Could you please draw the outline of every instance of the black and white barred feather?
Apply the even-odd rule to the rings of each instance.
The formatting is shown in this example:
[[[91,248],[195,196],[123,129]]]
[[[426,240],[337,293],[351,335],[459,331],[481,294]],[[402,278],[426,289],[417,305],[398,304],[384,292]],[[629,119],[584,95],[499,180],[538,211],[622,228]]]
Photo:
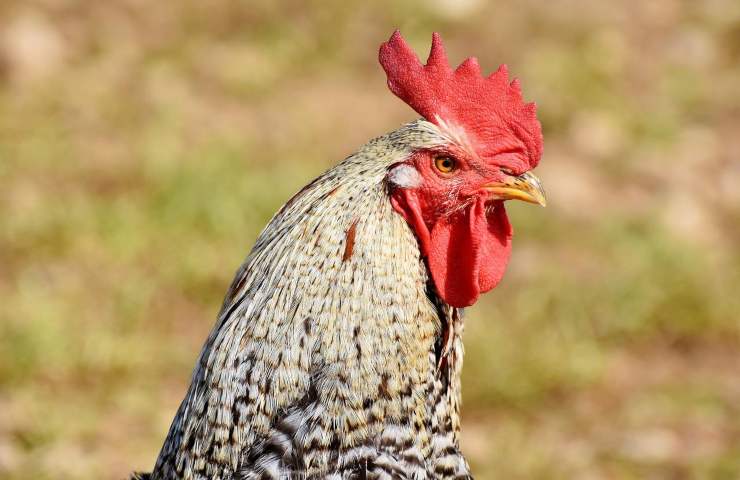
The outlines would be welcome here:
[[[137,478],[154,480],[321,479],[470,479],[469,468],[459,448],[460,373],[463,353],[461,312],[444,304],[434,292],[414,234],[402,217],[392,210],[387,190],[395,183],[414,182],[407,173],[391,170],[417,149],[437,146],[448,141],[435,125],[421,119],[373,141],[308,185],[284,206],[269,223],[236,276],[194,370],[191,385],[177,413],[152,473]]]

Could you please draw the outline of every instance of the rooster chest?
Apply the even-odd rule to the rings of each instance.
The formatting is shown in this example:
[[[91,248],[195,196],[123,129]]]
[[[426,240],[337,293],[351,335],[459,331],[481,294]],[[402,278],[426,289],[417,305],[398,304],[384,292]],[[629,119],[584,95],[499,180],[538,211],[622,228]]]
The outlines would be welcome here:
[[[351,335],[351,348],[345,351],[346,357],[322,354],[316,356],[310,370],[308,388],[299,399],[287,408],[277,422],[273,422],[243,460],[240,470],[242,478],[259,478],[268,471],[280,478],[288,471],[303,471],[310,478],[323,478],[329,470],[348,473],[343,478],[355,478],[353,472],[364,475],[375,471],[379,476],[396,474],[398,478],[424,478],[436,469],[442,472],[465,472],[467,467],[459,452],[457,444],[459,389],[458,366],[462,353],[458,330],[451,330],[450,347],[444,352],[445,361],[441,362],[439,345],[443,340],[440,332],[433,331],[429,339],[422,354],[409,351],[391,329],[387,331],[386,340],[379,340],[377,344],[364,337],[361,329]]]

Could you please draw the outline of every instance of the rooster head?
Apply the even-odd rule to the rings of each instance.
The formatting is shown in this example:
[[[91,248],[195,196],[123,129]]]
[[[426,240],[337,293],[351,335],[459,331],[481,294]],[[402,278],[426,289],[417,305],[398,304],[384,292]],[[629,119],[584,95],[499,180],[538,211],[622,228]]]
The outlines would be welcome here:
[[[518,80],[509,81],[505,64],[488,77],[482,76],[476,59],[470,57],[454,70],[450,68],[439,34],[433,34],[431,50],[426,65],[422,64],[397,30],[380,48],[379,60],[387,75],[389,89],[422,116],[427,127],[434,130],[437,138],[445,139],[416,149],[402,162],[392,165],[389,174],[392,207],[405,218],[415,232],[437,290],[445,302],[458,308],[472,305],[482,293],[494,288],[501,280],[510,256],[512,231],[503,203],[510,198],[545,205],[545,195],[539,180],[530,172],[538,163],[542,153],[542,135],[534,103],[524,103]]]

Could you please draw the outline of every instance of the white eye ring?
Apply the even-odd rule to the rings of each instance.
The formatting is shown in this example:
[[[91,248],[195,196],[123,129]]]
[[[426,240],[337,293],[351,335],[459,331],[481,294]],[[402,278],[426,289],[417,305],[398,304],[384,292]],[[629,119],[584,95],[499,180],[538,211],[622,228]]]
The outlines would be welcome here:
[[[422,183],[422,178],[420,173],[413,166],[404,163],[396,166],[390,170],[388,177],[388,181],[396,187],[405,188],[414,188],[420,186]]]

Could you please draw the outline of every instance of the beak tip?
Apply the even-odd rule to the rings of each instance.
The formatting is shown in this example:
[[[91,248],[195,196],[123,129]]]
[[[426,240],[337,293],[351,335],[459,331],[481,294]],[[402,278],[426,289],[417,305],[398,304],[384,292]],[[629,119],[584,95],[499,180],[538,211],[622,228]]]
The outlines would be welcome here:
[[[526,172],[516,177],[512,177],[507,181],[490,183],[484,187],[494,199],[506,200],[515,199],[520,200],[545,207],[547,206],[547,200],[545,192],[538,178],[530,172]]]

